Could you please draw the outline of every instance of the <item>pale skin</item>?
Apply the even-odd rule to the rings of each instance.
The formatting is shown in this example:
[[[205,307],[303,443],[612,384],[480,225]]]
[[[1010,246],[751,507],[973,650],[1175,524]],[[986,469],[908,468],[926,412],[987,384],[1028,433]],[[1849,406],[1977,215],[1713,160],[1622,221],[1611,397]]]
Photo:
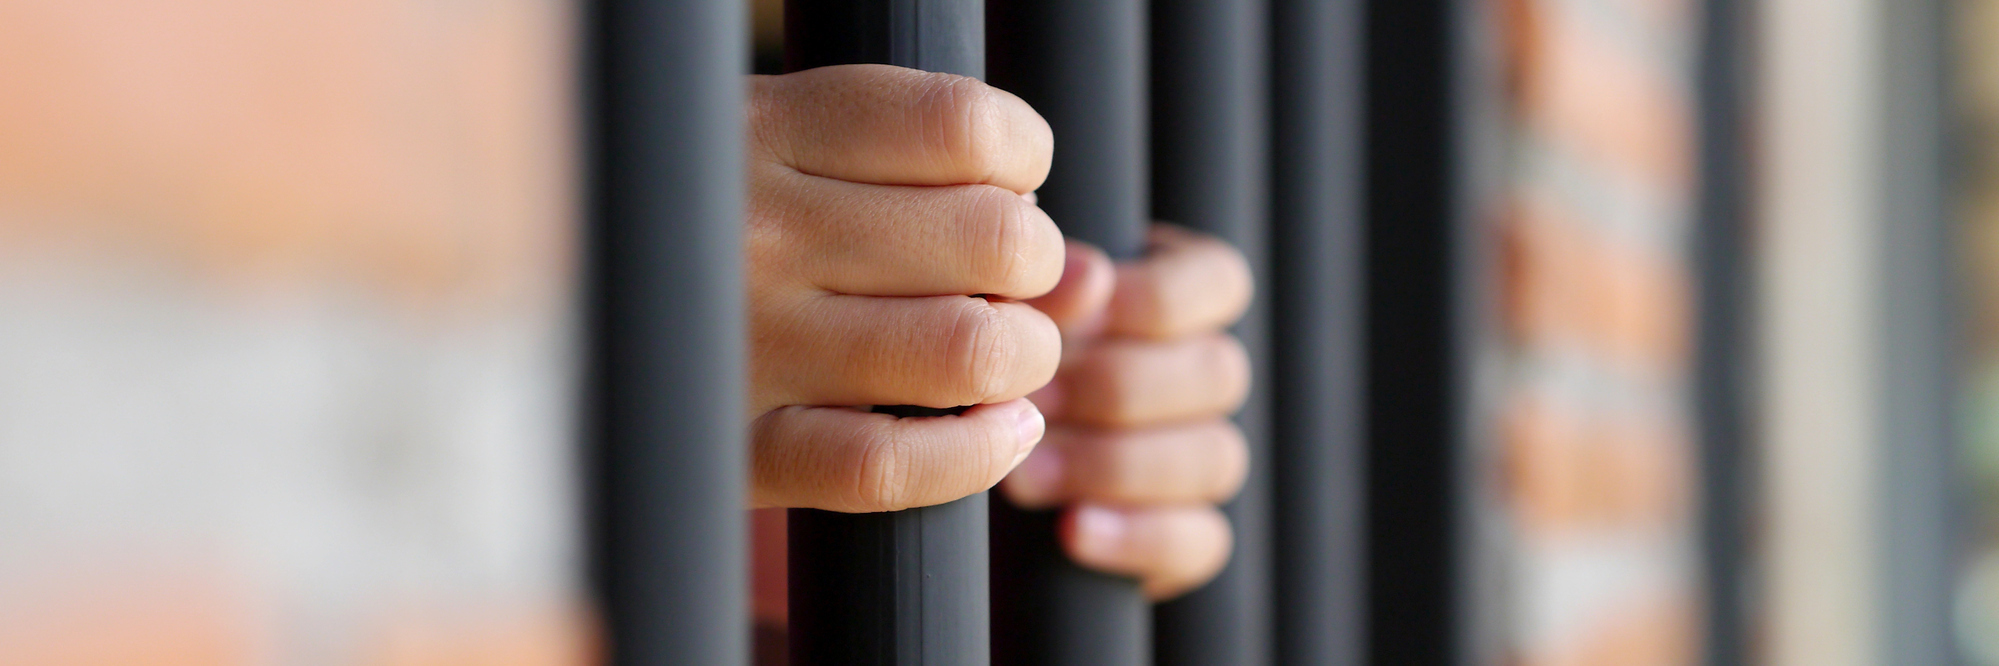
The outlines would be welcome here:
[[[1214,505],[1236,494],[1248,469],[1247,445],[1227,416],[1240,407],[1249,386],[1249,363],[1240,343],[1224,331],[1245,310],[1253,287],[1242,255],[1220,240],[1167,224],[1154,227],[1145,258],[1117,265],[1090,245],[1066,240],[1032,197],[1047,175],[1055,141],[1045,121],[1017,97],[963,77],[860,64],[751,80],[748,231],[753,505],[872,513],[939,504],[994,487],[1019,506],[1062,510],[1060,539],[1072,559],[1087,567],[1136,578],[1155,600],[1175,596],[1211,579],[1232,548],[1229,523]],[[867,405],[967,406],[961,415],[902,419],[865,410]]]

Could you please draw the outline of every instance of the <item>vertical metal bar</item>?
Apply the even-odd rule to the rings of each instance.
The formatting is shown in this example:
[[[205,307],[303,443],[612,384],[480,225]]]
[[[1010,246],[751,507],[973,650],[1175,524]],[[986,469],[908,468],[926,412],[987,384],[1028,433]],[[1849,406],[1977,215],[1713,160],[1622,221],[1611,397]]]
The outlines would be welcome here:
[[[1699,172],[1699,216],[1694,232],[1693,260],[1698,270],[1697,302],[1696,421],[1700,442],[1702,549],[1705,583],[1704,616],[1706,665],[1737,666],[1753,662],[1751,629],[1754,617],[1749,606],[1753,572],[1754,454],[1749,437],[1749,368],[1755,367],[1750,319],[1753,271],[1749,270],[1748,169],[1746,74],[1751,67],[1748,44],[1751,3],[1740,0],[1704,0],[1698,65],[1700,153]]]
[[[1460,422],[1457,268],[1455,188],[1458,171],[1453,99],[1454,0],[1369,0],[1366,19],[1367,237],[1366,291],[1368,486],[1368,651],[1372,664],[1442,665],[1458,661],[1460,587],[1457,512],[1458,452],[1453,445]]]
[[[795,664],[869,664],[982,665],[990,662],[988,497],[984,492],[947,504],[882,514],[846,514],[798,509],[789,512],[791,657]],[[793,71],[834,64],[879,63],[979,77],[984,75],[984,4],[982,0],[790,0],[786,6],[786,68]],[[897,408],[900,413],[918,413],[912,408]]]
[[[1879,16],[1882,56],[1879,80],[1882,112],[1873,125],[1881,134],[1881,204],[1877,256],[1880,265],[1878,347],[1874,354],[1880,385],[1879,449],[1881,574],[1882,605],[1875,611],[1884,633],[1882,663],[1943,665],[1964,662],[1952,635],[1954,590],[1964,532],[1958,521],[1969,490],[1959,465],[1961,445],[1954,423],[1961,381],[1954,370],[1961,363],[1956,311],[1963,302],[1954,284],[1962,225],[1953,220],[1947,130],[1955,110],[1950,105],[1946,60],[1954,45],[1948,19],[1952,3],[1942,0],[1898,0],[1882,4]]]
[[[1276,664],[1359,664],[1365,656],[1365,417],[1361,389],[1364,378],[1363,153],[1363,3],[1359,0],[1272,0],[1272,284],[1272,418]]]
[[[992,82],[1023,97],[1045,117],[1060,140],[1048,180],[1039,192],[1040,204],[1069,236],[1100,246],[1116,259],[1132,259],[1142,251],[1148,218],[1145,1],[1141,0],[1015,0],[995,3],[989,11]],[[994,587],[1005,592],[994,601],[995,661],[1003,665],[1139,666],[1151,663],[1150,608],[1134,581],[1085,570],[1068,561],[1056,541],[1055,512],[1023,512],[999,501],[993,505]]]
[[[747,663],[748,649],[743,407],[744,329],[742,266],[742,78],[748,67],[744,9],[729,0],[601,0],[590,4],[591,169],[590,267],[594,525],[594,567],[604,610],[611,663],[719,665]]]
[[[1247,255],[1259,285],[1268,285],[1268,21],[1267,4],[1262,0],[1176,0],[1151,6],[1153,205],[1154,217],[1214,233],[1237,246]],[[1251,471],[1241,494],[1224,508],[1234,527],[1235,549],[1229,564],[1211,584],[1156,608],[1155,653],[1160,664],[1222,664],[1258,666],[1269,662],[1274,635],[1271,628],[1269,382],[1257,381],[1237,419],[1251,444]],[[1269,377],[1268,348],[1269,289],[1260,289],[1256,301],[1234,331],[1247,346],[1256,377]]]

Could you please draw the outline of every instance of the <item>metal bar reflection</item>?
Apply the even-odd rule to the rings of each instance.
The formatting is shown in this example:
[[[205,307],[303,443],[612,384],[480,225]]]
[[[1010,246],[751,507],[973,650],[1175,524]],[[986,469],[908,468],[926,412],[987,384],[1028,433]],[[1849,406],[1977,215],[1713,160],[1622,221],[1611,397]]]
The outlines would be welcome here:
[[[1261,0],[1176,0],[1151,6],[1153,216],[1212,233],[1238,246],[1247,256],[1259,285],[1268,285],[1268,5]],[[1256,381],[1237,419],[1251,445],[1251,472],[1239,496],[1223,507],[1235,530],[1235,548],[1228,565],[1213,582],[1156,609],[1155,653],[1160,664],[1260,666],[1269,662],[1273,637],[1271,624],[1269,382]],[[1268,377],[1268,289],[1261,289],[1248,313],[1233,330],[1248,348],[1255,377]]]
[[[1370,663],[1443,665],[1469,659],[1459,606],[1471,597],[1469,581],[1459,578],[1465,548],[1460,532],[1460,449],[1455,446],[1463,420],[1460,390],[1462,315],[1463,255],[1477,249],[1457,246],[1463,232],[1457,219],[1464,167],[1457,122],[1480,109],[1457,109],[1459,28],[1455,20],[1465,0],[1368,0],[1366,25],[1367,306],[1367,559],[1369,563],[1367,638]]]
[[[880,514],[843,514],[813,510],[789,512],[791,657],[794,664],[868,664],[983,665],[990,661],[988,497],[984,492],[948,504]],[[984,4],[982,0],[792,0],[786,3],[786,69],[793,71],[834,64],[879,63],[979,77],[984,77]]]
[[[1097,245],[1119,261],[1137,257],[1143,248],[1148,216],[1146,6],[1142,0],[1012,0],[994,3],[989,13],[993,84],[1022,96],[1045,117],[1060,140],[1048,180],[1039,193],[1040,204],[1069,236]],[[1005,665],[1139,666],[1150,663],[1150,607],[1134,581],[1085,570],[1068,561],[1056,541],[1056,512],[1022,512],[1001,501],[993,505],[994,587],[1004,593],[995,600],[995,661]]]
[[[741,251],[743,75],[747,69],[745,12],[731,0],[602,0],[589,5],[592,170],[590,223],[592,418],[593,558],[612,664],[746,664],[749,638],[746,602],[743,428],[744,321]]]
[[[1363,412],[1365,296],[1363,181],[1363,2],[1359,0],[1272,0],[1272,62],[1272,361],[1271,366],[1276,664],[1360,664],[1365,657],[1365,416]]]

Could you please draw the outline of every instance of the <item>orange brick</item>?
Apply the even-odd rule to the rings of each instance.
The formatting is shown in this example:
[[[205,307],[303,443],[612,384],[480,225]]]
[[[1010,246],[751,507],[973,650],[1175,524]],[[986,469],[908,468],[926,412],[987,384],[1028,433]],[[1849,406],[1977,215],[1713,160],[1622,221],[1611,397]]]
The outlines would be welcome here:
[[[1606,242],[1559,205],[1537,196],[1518,199],[1501,231],[1502,318],[1515,343],[1527,347],[1581,345],[1622,370],[1650,379],[1665,379],[1682,375],[1690,359],[1692,322],[1690,279],[1684,266],[1661,251]]]
[[[1531,40],[1518,47],[1516,109],[1526,127],[1590,160],[1622,171],[1667,192],[1684,192],[1691,186],[1693,133],[1690,101],[1668,78],[1668,70],[1641,62],[1642,54],[1592,31],[1558,3],[1532,3],[1531,10],[1517,12],[1518,19],[1533,24],[1510,32]]]
[[[381,629],[360,663],[370,666],[579,666],[600,663],[596,626],[580,608],[566,604],[488,605],[432,604],[421,607],[404,606],[378,614]]]
[[[59,571],[9,571],[34,582],[11,583],[0,593],[0,666],[226,666],[262,663],[268,660],[261,609],[240,582],[213,570],[165,565],[148,567],[87,563],[66,565]]]
[[[8,94],[0,96],[0,251],[23,254],[53,247],[88,250],[104,260],[164,265],[204,283],[258,293],[298,286],[336,285],[426,310],[448,305],[510,308],[565,299],[573,219],[567,13],[559,5],[519,0],[426,7],[387,0],[274,4],[245,0],[140,0],[116,3],[0,3],[0,77],[8,81]]]
[[[1692,512],[1693,482],[1690,443],[1672,424],[1633,418],[1593,418],[1545,398],[1517,396],[1501,415],[1500,435],[1504,464],[1504,494],[1522,528],[1532,535],[1622,526],[1665,527],[1686,520]]]

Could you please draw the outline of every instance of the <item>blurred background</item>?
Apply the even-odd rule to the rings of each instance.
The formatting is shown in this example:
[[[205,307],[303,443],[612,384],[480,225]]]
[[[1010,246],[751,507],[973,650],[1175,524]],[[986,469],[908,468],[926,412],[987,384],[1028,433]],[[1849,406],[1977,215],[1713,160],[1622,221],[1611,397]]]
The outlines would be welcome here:
[[[0,3],[0,636],[0,664],[577,664],[595,661],[577,465],[580,364],[577,7],[553,0],[112,0]],[[1468,664],[1999,664],[1999,0],[1457,0],[1453,53],[1466,78],[1451,111],[1472,137],[1461,233],[1466,386],[1453,462],[1461,533],[1455,586]],[[757,67],[775,68],[778,1],[756,1]],[[758,613],[782,622],[781,562],[759,562]]]

